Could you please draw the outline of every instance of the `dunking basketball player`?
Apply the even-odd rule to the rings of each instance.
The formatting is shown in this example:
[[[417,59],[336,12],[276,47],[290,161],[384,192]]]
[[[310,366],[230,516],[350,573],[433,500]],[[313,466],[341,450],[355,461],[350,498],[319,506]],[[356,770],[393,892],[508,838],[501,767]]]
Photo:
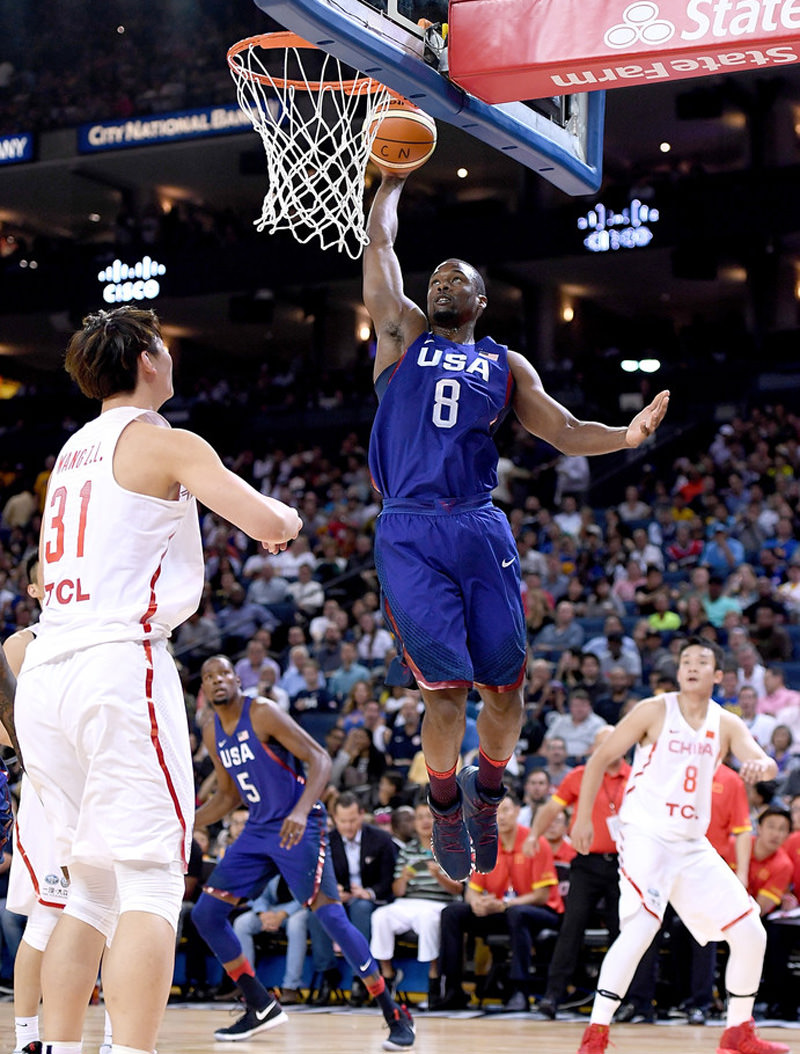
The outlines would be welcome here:
[[[592,807],[606,764],[637,746],[619,818],[617,838],[620,869],[620,933],[603,960],[589,1026],[585,1030],[579,1054],[602,1054],[607,1049],[610,1020],[628,988],[638,964],[659,929],[668,901],[699,943],[727,939],[730,951],[725,977],[728,998],[727,1026],[718,1045],[718,1054],[786,1054],[788,1047],[759,1038],[751,1015],[760,980],[766,941],[757,906],[738,877],[705,837],[711,813],[712,782],[720,758],[731,752],[741,761],[740,776],[749,783],[775,778],[776,766],[752,737],[742,720],[710,701],[713,688],[721,679],[722,649],[707,641],[691,637],[680,650],[678,666],[679,691],[641,701],[595,749],[585,769],[571,838],[578,853],[587,853],[593,840]]]
[[[48,484],[40,543],[44,603],[37,636],[28,645],[17,685],[15,715],[26,768],[55,834],[59,863],[69,867],[70,881],[66,904],[47,945],[43,959],[44,1039],[49,1054],[78,1054],[85,1014],[108,935],[115,934],[104,963],[104,994],[113,1025],[115,1053],[153,1052],[173,976],[175,932],[183,894],[194,794],[188,731],[181,683],[166,643],[171,631],[197,608],[205,576],[195,497],[277,553],[297,534],[302,524],[294,509],[260,494],[225,467],[208,443],[190,432],[171,428],[157,411],[172,394],[172,360],[154,312],[127,306],[90,315],[70,340],[64,365],[86,395],[102,401],[100,415],[73,434],[60,452]]]
[[[214,656],[202,665],[203,692],[214,708],[214,717],[204,727],[203,738],[217,776],[217,793],[196,812],[196,825],[203,826],[219,820],[242,801],[249,807],[249,817],[242,832],[213,871],[192,913],[194,924],[242,992],[248,1009],[235,1023],[214,1033],[216,1041],[243,1041],[286,1020],[286,1015],[255,974],[228,919],[230,911],[280,872],[294,897],[311,910],[379,1005],[391,1032],[382,1045],[385,1050],[409,1049],[414,1043],[414,1027],[408,1011],[394,1002],[364,937],[348,918],[341,903],[328,846],[327,813],[319,798],[328,781],[331,764],[329,754],[273,702],[260,698],[251,700],[243,695],[240,680],[226,656]]]
[[[380,402],[370,441],[369,462],[374,482],[384,499],[376,531],[375,556],[388,621],[426,702],[421,741],[430,778],[430,805],[434,817],[433,848],[440,865],[456,881],[469,877],[473,849],[477,871],[491,872],[497,857],[496,809],[503,796],[503,773],[520,735],[526,640],[517,550],[505,515],[491,504],[498,454],[492,437],[510,408],[526,429],[568,455],[595,455],[637,446],[655,431],[667,410],[669,394],[664,390],[624,428],[578,420],[546,392],[536,371],[524,357],[485,337],[476,343],[475,326],[488,304],[484,283],[476,268],[462,260],[448,258],[436,267],[429,281],[425,313],[405,295],[401,270],[394,248],[404,176],[384,172],[368,218],[369,243],[363,255],[364,302],[375,326],[377,341],[374,380]],[[480,746],[477,766],[465,767],[456,779],[456,765],[464,730],[467,693],[475,683],[484,703],[478,719]]]

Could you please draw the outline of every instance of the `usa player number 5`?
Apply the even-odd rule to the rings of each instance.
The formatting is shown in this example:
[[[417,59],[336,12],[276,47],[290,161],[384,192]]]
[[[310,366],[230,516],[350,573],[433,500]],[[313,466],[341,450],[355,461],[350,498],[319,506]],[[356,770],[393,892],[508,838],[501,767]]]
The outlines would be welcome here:
[[[237,772],[236,777],[244,797],[248,801],[254,803],[261,801],[261,797],[259,791],[250,781],[249,772]]]

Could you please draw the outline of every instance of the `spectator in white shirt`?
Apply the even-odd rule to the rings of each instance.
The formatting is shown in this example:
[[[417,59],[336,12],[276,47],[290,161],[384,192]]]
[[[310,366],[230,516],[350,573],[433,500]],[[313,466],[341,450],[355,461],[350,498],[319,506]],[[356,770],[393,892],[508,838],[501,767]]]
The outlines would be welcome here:
[[[640,499],[638,487],[631,485],[626,487],[625,492],[625,500],[617,506],[617,510],[622,521],[627,524],[637,521],[641,521],[650,517],[651,513],[651,507],[645,502]]]
[[[298,609],[304,615],[309,618],[318,614],[323,608],[325,597],[322,585],[313,579],[311,567],[304,562],[298,566],[296,581],[289,583],[288,590]]]
[[[272,669],[277,680],[280,674],[280,669],[276,661],[268,656],[266,646],[262,640],[252,637],[247,643],[245,656],[235,663],[234,670],[240,680],[243,692],[256,687],[265,668],[268,667]]]
[[[370,668],[384,662],[387,652],[394,648],[394,641],[390,633],[385,629],[377,625],[375,617],[371,612],[364,612],[359,618],[359,625],[361,633],[357,645],[357,652],[359,660]]]
[[[570,692],[568,704],[568,714],[558,716],[550,725],[545,735],[545,740],[558,736],[564,740],[568,756],[572,758],[584,758],[590,753],[596,732],[608,723],[594,713],[588,693],[579,687]]]
[[[740,687],[746,684],[750,685],[755,689],[757,697],[761,698],[767,694],[765,683],[765,667],[760,661],[760,657],[754,646],[748,644],[738,648],[735,654],[738,665],[737,681]]]
[[[758,696],[754,687],[748,683],[739,687],[738,703],[741,711],[742,719],[755,739],[763,749],[767,750],[770,746],[772,733],[777,723],[776,718],[771,715],[757,712],[757,704]]]

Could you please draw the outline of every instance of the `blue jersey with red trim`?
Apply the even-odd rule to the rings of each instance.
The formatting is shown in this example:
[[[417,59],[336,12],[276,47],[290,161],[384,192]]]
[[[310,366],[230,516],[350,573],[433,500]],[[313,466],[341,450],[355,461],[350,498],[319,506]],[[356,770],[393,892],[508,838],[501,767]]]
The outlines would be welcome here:
[[[245,696],[237,726],[230,735],[226,734],[216,713],[214,718],[216,747],[222,764],[234,780],[249,811],[249,822],[264,823],[285,818],[302,794],[305,783],[301,762],[281,744],[272,739],[263,744],[253,729],[250,714],[251,700]]]
[[[508,363],[508,348],[484,337],[476,344],[458,344],[427,331],[411,344],[400,360],[382,373],[375,384],[380,402],[370,438],[369,465],[375,487],[385,498],[444,499],[487,497],[497,484],[497,450],[492,436],[509,410],[514,381]]]

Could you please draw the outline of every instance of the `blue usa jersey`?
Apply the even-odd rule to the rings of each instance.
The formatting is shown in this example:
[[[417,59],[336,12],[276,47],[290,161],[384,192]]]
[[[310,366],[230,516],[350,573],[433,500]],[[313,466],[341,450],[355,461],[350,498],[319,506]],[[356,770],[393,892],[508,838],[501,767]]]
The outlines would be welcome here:
[[[476,344],[458,344],[427,331],[411,344],[400,360],[382,373],[375,384],[380,402],[370,438],[369,464],[374,484],[384,498],[429,499],[487,497],[497,484],[496,464],[499,457],[492,436],[509,410],[514,381],[507,360],[508,349],[485,337]]]
[[[216,744],[221,763],[234,780],[249,811],[251,823],[265,823],[285,818],[302,794],[305,783],[301,762],[278,742],[272,739],[265,743],[260,742],[250,720],[251,699],[245,697],[239,722],[231,735],[226,734],[216,713],[214,717]]]

